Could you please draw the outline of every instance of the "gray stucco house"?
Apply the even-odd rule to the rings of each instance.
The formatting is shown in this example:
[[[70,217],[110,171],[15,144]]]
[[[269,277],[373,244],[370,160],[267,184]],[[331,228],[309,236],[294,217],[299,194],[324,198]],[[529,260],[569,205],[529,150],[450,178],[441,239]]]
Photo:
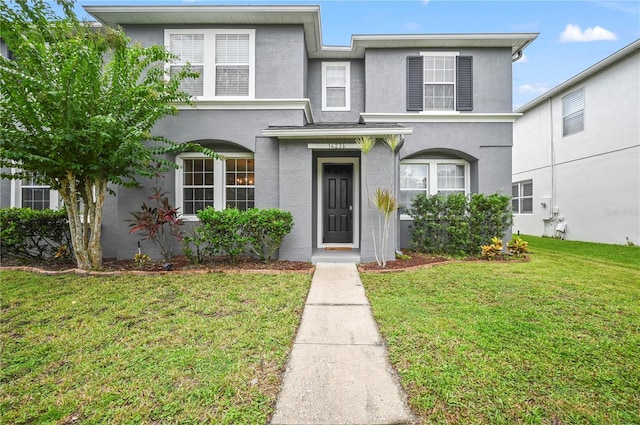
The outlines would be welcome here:
[[[186,61],[202,72],[200,78],[183,84],[195,97],[194,106],[181,105],[179,115],[162,120],[154,132],[177,142],[196,142],[224,154],[226,160],[216,160],[185,152],[174,158],[180,168],[161,182],[188,220],[198,220],[194,213],[202,207],[279,208],[292,212],[296,224],[278,253],[281,259],[310,261],[329,260],[370,261],[374,259],[367,188],[389,188],[395,191],[402,205],[408,206],[413,196],[421,192],[510,193],[513,123],[519,114],[512,113],[512,64],[538,34],[353,35],[350,46],[322,46],[319,6],[290,5],[282,6],[86,6],[85,10],[103,25],[122,26],[131,39],[145,45],[162,44],[180,57],[168,70],[173,71]],[[105,257],[132,258],[137,249],[137,235],[129,235],[126,221],[150,192],[147,187],[134,190],[115,188],[117,196],[108,198],[104,216],[103,247]],[[2,205],[55,206],[55,194],[36,205],[28,194],[45,192],[24,182],[3,182]],[[395,250],[409,245],[411,218],[401,210],[392,224],[392,236],[384,250],[391,259]],[[354,140],[361,136],[382,137],[399,134],[404,141],[396,156],[380,141],[365,158]]]

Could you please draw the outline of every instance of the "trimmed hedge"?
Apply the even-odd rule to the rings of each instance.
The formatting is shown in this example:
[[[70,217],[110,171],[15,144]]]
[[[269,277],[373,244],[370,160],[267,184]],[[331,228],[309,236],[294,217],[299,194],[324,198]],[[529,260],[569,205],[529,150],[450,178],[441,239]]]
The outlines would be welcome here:
[[[481,246],[489,244],[492,237],[502,238],[507,230],[512,224],[513,218],[510,205],[510,197],[496,193],[491,195],[474,194],[469,197],[463,194],[440,195],[428,196],[422,194],[414,198],[410,211],[414,219],[411,240],[412,249],[422,252],[453,255],[455,256],[479,254]]]
[[[67,215],[65,209],[55,210],[33,210],[29,208],[9,208],[0,210],[0,253],[3,257],[30,260],[38,260],[72,256],[72,244]]]
[[[200,221],[184,239],[184,253],[192,261],[196,263],[203,262],[205,255],[225,255],[231,260],[235,260],[240,254],[252,254],[264,262],[270,261],[281,245],[284,238],[291,230],[293,226],[293,218],[290,212],[277,209],[259,209],[255,208],[244,211],[232,208],[217,210],[210,207],[203,210],[198,211],[197,215]]]

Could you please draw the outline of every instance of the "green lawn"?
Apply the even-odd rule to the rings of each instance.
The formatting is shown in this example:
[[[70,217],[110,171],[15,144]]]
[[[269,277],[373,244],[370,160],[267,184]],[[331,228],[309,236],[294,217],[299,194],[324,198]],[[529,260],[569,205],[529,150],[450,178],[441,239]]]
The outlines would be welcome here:
[[[264,424],[272,412],[286,360],[310,284],[308,275],[231,275],[217,274],[146,277],[86,278],[75,276],[46,277],[22,272],[0,272],[1,306],[0,424],[193,423]]]
[[[640,248],[573,242],[522,236],[530,242],[531,262],[459,263],[412,272],[385,274],[366,274],[362,276],[375,316],[386,339],[392,362],[398,371],[414,412],[427,424],[640,424]]]

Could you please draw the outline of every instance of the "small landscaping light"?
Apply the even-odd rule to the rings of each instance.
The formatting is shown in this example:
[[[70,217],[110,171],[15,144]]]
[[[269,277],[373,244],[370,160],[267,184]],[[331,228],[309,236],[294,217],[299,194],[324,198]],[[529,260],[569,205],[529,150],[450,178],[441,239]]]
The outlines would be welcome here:
[[[167,262],[169,263],[164,263],[162,267],[164,271],[171,271],[173,266],[173,263]]]

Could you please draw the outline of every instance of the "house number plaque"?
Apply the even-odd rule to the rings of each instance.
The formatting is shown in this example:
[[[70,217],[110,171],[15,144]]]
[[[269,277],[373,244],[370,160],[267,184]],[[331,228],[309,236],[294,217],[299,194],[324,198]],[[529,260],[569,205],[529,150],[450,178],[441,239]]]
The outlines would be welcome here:
[[[330,149],[337,150],[342,150],[346,147],[344,143],[330,143],[329,146]]]

